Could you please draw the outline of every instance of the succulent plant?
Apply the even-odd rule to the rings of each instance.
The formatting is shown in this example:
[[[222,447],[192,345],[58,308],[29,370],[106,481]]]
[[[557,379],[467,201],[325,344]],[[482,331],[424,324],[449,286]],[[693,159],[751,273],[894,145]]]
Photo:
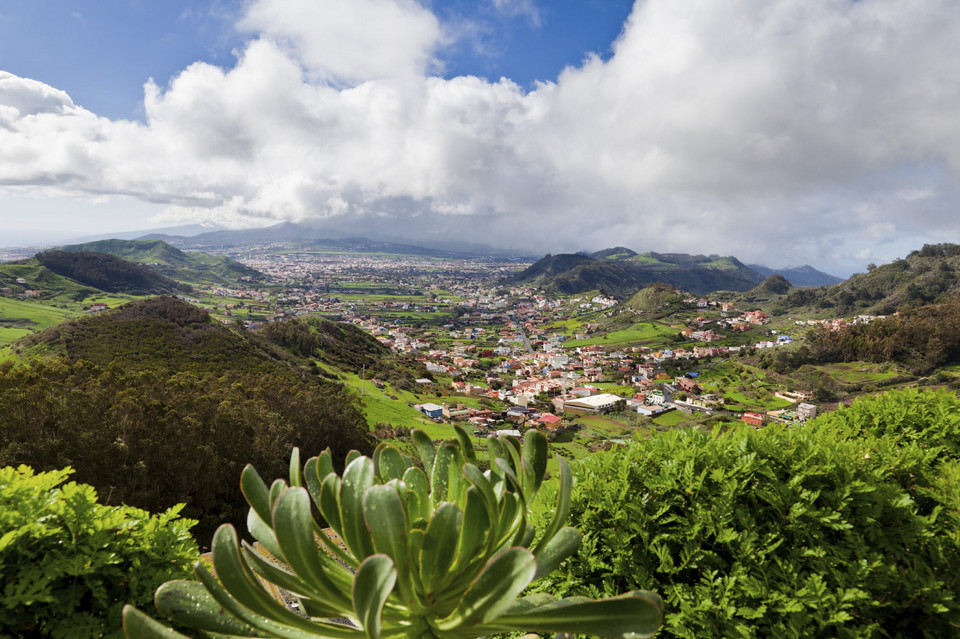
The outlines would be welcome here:
[[[379,445],[371,458],[351,452],[341,478],[335,471],[329,450],[301,465],[297,449],[291,455],[289,483],[277,479],[269,488],[250,465],[242,472],[241,487],[250,507],[247,524],[251,534],[278,562],[269,561],[229,525],[219,527],[211,544],[215,575],[200,562],[195,568],[200,581],[170,581],[159,588],[154,599],[159,612],[174,622],[216,636],[309,638],[472,637],[502,632],[527,631],[632,638],[653,635],[662,621],[662,602],[654,592],[634,591],[600,601],[577,597],[557,600],[545,593],[519,596],[532,581],[549,573],[578,548],[580,533],[563,525],[568,515],[573,478],[567,463],[559,456],[559,485],[554,519],[540,532],[527,523],[527,508],[539,493],[547,468],[547,441],[541,433],[528,431],[522,443],[512,436],[488,439],[489,470],[481,473],[470,437],[457,426],[454,437],[436,446],[422,430],[411,433],[424,468],[387,443]],[[124,630],[128,638],[170,638],[183,636],[128,605],[124,610]],[[270,584],[290,593],[299,612],[270,592]],[[315,518],[314,506],[328,529]]]

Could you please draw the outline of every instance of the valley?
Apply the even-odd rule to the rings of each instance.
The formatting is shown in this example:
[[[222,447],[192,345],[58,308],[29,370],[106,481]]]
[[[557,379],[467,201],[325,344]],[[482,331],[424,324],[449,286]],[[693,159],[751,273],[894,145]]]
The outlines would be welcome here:
[[[539,276],[582,271],[586,262],[631,260],[647,267],[734,269],[734,282],[759,281],[747,290],[692,293],[660,281],[638,289],[620,288],[620,299],[600,289],[561,294],[553,284],[542,288],[521,282],[534,266],[520,258],[458,254],[383,243],[254,242],[248,237],[236,245],[218,241],[183,251],[159,239],[103,241],[65,247],[62,255],[90,255],[95,248],[157,274],[153,291],[107,292],[56,273],[35,257],[0,264],[0,361],[23,363],[32,356],[19,340],[71,318],[93,317],[152,294],[174,294],[224,325],[256,335],[267,334],[295,318],[339,321],[362,330],[390,351],[400,373],[389,380],[376,361],[354,365],[324,357],[324,346],[299,353],[319,376],[341,383],[355,400],[371,432],[394,439],[416,426],[438,438],[449,435],[452,422],[478,435],[537,428],[549,433],[560,453],[573,459],[649,431],[746,421],[758,427],[775,422],[799,422],[865,395],[893,388],[955,385],[959,373],[948,366],[920,372],[896,361],[817,362],[809,356],[809,336],[816,331],[840,331],[875,318],[862,312],[885,305],[865,278],[889,278],[888,272],[904,265],[886,265],[850,280],[856,288],[869,290],[870,309],[852,301],[843,284],[796,289],[780,275],[759,276],[733,258],[634,253],[621,247],[540,267]],[[925,247],[920,277],[932,270],[929,259],[953,259]],[[953,272],[937,267],[941,280]],[[718,278],[697,275],[698,283]]]

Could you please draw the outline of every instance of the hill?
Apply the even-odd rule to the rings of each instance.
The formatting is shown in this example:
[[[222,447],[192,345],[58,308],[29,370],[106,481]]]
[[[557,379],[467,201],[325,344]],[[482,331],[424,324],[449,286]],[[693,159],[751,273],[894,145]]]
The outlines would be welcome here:
[[[590,256],[576,254],[548,255],[511,278],[506,282],[534,285],[553,293],[568,295],[598,289],[623,300],[643,287],[656,283],[669,284],[700,295],[720,290],[746,291],[760,283],[763,277],[733,257],[650,253],[638,254],[621,246],[595,253]]]
[[[748,264],[749,268],[766,277],[771,275],[778,274],[782,276],[794,287],[816,287],[837,284],[844,281],[840,278],[818,270],[809,265],[794,267],[775,269],[760,265]]]
[[[249,462],[268,477],[282,476],[292,447],[297,446],[309,457],[329,446],[339,464],[351,448],[371,452],[367,425],[353,398],[342,386],[323,379],[305,359],[262,337],[213,320],[205,311],[173,297],[159,297],[136,301],[98,315],[65,322],[13,344],[22,365],[0,364],[0,465],[28,464],[39,471],[74,466],[77,480],[94,485],[110,504],[125,503],[157,512],[184,501],[184,515],[199,519],[198,538],[206,542],[215,527],[226,521],[242,526],[248,509],[236,483],[240,471]],[[323,346],[335,352],[340,346],[333,336]]]
[[[146,267],[106,253],[85,251],[72,252],[57,250],[51,250],[36,254],[37,261],[52,272],[85,286],[89,286],[106,292],[134,295],[156,295],[188,292],[192,289]]]
[[[225,256],[215,256],[199,252],[185,252],[159,239],[147,240],[133,240],[110,239],[60,247],[57,250],[71,252],[92,252],[108,254],[151,267],[161,274],[179,281],[197,284],[205,283],[214,284],[234,284],[241,278],[258,278],[263,276],[260,272]]]
[[[960,295],[960,245],[952,244],[929,245],[912,252],[906,257],[881,266],[870,266],[867,273],[856,274],[839,284],[820,288],[793,290],[778,304],[782,312],[803,309],[826,310],[835,315],[870,314],[875,315],[888,315],[906,306],[942,302],[952,296]]]
[[[60,299],[78,302],[90,296],[100,293],[98,289],[80,283],[58,274],[43,265],[37,258],[32,258],[0,263],[0,288],[10,289],[12,295],[23,295],[29,290],[38,292],[39,299],[46,300]]]

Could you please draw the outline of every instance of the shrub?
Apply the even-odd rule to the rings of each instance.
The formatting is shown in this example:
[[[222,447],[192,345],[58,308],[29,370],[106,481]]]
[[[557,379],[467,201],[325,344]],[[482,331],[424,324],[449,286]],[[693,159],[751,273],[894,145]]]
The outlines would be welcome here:
[[[578,480],[572,497],[571,524],[585,532],[579,552],[545,581],[544,588],[555,595],[600,596],[641,584],[659,592],[665,598],[666,614],[662,637],[804,637],[955,636],[960,619],[960,502],[960,463],[944,457],[940,448],[889,436],[852,436],[845,428],[789,428],[776,426],[757,432],[745,427],[725,433],[675,430],[583,461],[575,470]],[[861,420],[885,421],[885,407],[898,405],[880,401],[859,407]],[[549,513],[538,513],[535,524]]]
[[[189,565],[198,558],[198,548],[187,530],[196,522],[178,517],[179,506],[154,517],[144,510],[127,507],[108,507],[97,503],[96,491],[89,485],[62,482],[73,472],[71,468],[36,474],[27,466],[0,468],[0,574],[4,575],[0,597],[0,636],[72,637],[121,637],[121,608],[126,601],[151,602],[154,590],[164,581],[189,574]]]

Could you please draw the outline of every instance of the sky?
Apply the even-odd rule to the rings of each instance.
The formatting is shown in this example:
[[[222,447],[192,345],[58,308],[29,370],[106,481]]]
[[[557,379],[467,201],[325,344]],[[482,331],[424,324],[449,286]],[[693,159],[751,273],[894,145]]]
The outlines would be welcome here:
[[[627,246],[633,250],[733,255],[745,262],[780,267],[808,264],[842,277],[903,256],[927,242],[960,242],[960,117],[960,3],[952,0],[277,0],[40,0],[0,4],[0,245],[53,243],[80,236],[199,223],[250,229],[287,221],[318,223],[334,234],[489,245],[544,254]]]

